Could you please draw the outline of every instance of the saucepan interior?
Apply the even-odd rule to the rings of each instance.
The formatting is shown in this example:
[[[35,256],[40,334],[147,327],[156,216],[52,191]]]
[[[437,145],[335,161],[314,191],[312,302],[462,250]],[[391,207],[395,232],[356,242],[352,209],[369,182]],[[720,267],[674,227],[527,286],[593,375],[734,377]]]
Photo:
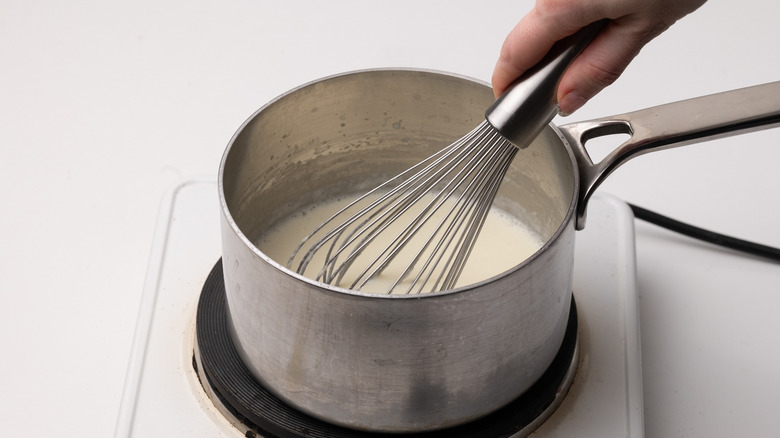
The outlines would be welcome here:
[[[311,205],[335,198],[363,193],[436,152],[468,132],[484,119],[484,109],[493,102],[492,91],[485,85],[466,78],[435,72],[396,70],[378,70],[344,75],[309,84],[276,100],[263,109],[242,128],[226,154],[221,176],[225,204],[238,229],[253,243],[275,224]],[[518,154],[505,179],[496,201],[498,207],[520,219],[545,241],[549,240],[563,223],[574,196],[575,184],[571,158],[551,127],[547,129],[532,146]]]

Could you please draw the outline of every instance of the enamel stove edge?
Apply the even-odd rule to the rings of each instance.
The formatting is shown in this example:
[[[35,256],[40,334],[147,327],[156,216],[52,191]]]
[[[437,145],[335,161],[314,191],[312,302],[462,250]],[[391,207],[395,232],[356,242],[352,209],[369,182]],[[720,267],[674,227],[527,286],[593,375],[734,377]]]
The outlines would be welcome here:
[[[220,256],[219,209],[216,183],[209,179],[185,180],[169,191],[162,202],[152,249],[116,431],[116,438],[160,436],[221,437],[242,437],[245,429],[233,425],[214,405],[204,392],[193,367],[195,313],[200,292],[207,275]],[[587,227],[577,234],[574,273],[574,293],[579,313],[580,363],[571,388],[559,408],[530,437],[602,436],[639,438],[644,436],[638,301],[636,285],[633,218],[628,207],[614,197],[597,193],[589,202]]]

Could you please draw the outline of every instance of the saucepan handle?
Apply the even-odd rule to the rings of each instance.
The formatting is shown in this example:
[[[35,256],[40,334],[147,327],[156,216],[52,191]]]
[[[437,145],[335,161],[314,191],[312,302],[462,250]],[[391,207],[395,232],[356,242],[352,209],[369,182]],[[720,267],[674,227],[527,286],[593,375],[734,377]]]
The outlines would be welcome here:
[[[584,228],[587,202],[594,191],[611,172],[631,158],[645,153],[743,133],[756,131],[780,126],[780,81],[662,105],[620,115],[563,125],[558,128],[571,146],[576,157],[580,175],[580,190],[577,208],[577,229]],[[629,134],[630,138],[597,163],[593,162],[585,148],[587,140],[611,134]]]

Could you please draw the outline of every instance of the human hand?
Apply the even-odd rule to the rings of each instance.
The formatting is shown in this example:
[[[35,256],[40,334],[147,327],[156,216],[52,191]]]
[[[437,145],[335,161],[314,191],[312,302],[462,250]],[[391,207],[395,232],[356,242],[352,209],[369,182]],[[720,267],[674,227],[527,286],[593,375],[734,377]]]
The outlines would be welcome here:
[[[503,45],[493,73],[492,82],[496,96],[500,95],[525,71],[539,62],[556,42],[593,22],[606,18],[611,19],[607,25],[574,61],[561,79],[557,92],[557,97],[561,114],[571,114],[599,92],[618,78],[644,45],[667,29],[679,19],[700,7],[707,0],[537,0],[535,6],[515,27],[508,35]]]

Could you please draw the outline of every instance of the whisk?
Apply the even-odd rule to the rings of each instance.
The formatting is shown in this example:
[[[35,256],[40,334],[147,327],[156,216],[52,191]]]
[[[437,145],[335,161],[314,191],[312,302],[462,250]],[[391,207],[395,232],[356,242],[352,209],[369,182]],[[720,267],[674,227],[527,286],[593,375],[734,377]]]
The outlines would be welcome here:
[[[518,151],[527,147],[557,113],[556,91],[560,78],[571,63],[603,27],[604,22],[597,22],[556,44],[542,61],[516,81],[486,112],[485,120],[469,133],[430,157],[403,172],[347,205],[310,233],[292,253],[287,266],[320,282],[356,290],[367,288],[391,294],[417,294],[447,290],[455,287],[484,223],[502,180]]]

